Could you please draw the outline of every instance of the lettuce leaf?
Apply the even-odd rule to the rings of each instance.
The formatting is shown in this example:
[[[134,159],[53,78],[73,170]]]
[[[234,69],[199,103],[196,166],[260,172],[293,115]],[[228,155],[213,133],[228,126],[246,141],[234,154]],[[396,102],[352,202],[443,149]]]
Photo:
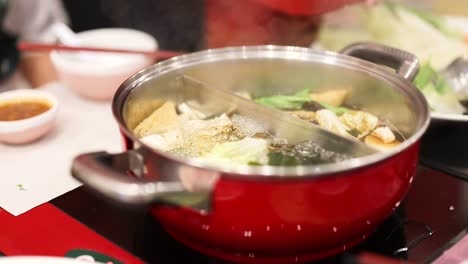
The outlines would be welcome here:
[[[268,144],[267,140],[263,139],[247,137],[243,139],[238,141],[227,142],[215,145],[211,151],[200,157],[200,158],[223,164],[223,163],[230,164],[245,165],[254,164],[259,165],[268,163]]]
[[[428,102],[432,111],[441,113],[456,114],[463,114],[465,110],[463,106],[460,103],[457,96],[451,92],[445,92],[441,90],[448,88],[446,87],[436,87],[432,82],[427,85],[421,90]]]
[[[278,95],[266,97],[260,97],[254,100],[258,103],[270,107],[283,110],[297,110],[301,109],[304,103],[311,101],[309,94],[309,89],[305,89],[298,92],[293,95]]]
[[[414,81],[413,80],[414,85],[424,92],[425,88],[431,85],[434,90],[441,95],[444,95],[451,92],[452,90],[448,83],[446,79],[433,69],[429,62],[421,64],[420,70]]]
[[[431,67],[430,63],[422,63],[418,74],[413,82],[415,86],[422,90],[425,87],[436,78],[437,74],[437,72]]]
[[[349,111],[349,109],[345,107],[339,107],[331,105],[317,101],[320,104],[326,109],[327,109],[333,112],[338,115],[341,115],[348,111]]]
[[[428,101],[432,111],[444,113],[458,114],[462,114],[464,111],[464,107],[459,103],[458,98],[452,90],[445,79],[436,71],[432,67],[429,62],[426,62],[421,65],[420,70],[413,83],[425,96]]]
[[[300,110],[306,102],[315,102],[319,103],[322,107],[327,109],[339,115],[344,113],[350,109],[343,107],[338,107],[334,106],[314,100],[310,98],[310,89],[304,89],[297,92],[293,95],[278,95],[266,97],[259,97],[254,101],[265,106],[270,107],[277,109],[284,110]]]

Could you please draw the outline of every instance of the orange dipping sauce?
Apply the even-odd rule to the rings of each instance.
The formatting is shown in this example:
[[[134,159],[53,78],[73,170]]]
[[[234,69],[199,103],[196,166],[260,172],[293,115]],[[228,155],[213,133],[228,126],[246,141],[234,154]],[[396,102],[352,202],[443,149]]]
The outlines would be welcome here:
[[[51,103],[45,100],[40,100],[28,99],[26,100],[15,100],[4,102],[0,102],[0,121],[13,121],[25,119],[41,114],[45,112],[51,108]]]

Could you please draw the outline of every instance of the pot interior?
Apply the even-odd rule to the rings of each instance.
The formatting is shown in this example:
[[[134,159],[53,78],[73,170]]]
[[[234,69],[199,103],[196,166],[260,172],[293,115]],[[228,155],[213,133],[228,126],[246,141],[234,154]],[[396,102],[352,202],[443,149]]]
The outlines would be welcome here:
[[[186,75],[204,82],[212,87],[220,88],[236,92],[247,92],[254,97],[291,94],[306,88],[312,91],[321,91],[347,88],[350,92],[344,103],[354,108],[364,110],[388,122],[407,140],[391,153],[396,153],[419,139],[426,128],[429,120],[426,101],[411,83],[388,69],[362,60],[338,54],[301,48],[263,46],[246,48],[231,48],[205,51],[179,57],[156,64],[137,74],[128,80],[121,86],[114,99],[114,113],[130,137],[134,128],[166,100],[171,100],[181,104],[182,97],[174,85],[174,80],[181,75]]]

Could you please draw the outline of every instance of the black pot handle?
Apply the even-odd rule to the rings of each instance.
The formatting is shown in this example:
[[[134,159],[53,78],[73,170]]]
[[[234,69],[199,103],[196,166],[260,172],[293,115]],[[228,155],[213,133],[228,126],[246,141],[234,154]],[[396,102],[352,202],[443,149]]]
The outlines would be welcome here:
[[[339,53],[355,57],[392,68],[400,75],[409,81],[413,81],[419,71],[419,61],[416,56],[408,52],[399,49],[376,43],[366,42],[357,42],[346,47]]]
[[[191,191],[187,189],[187,184],[184,184],[182,180],[177,178],[171,181],[161,181],[153,179],[149,180],[142,177],[144,169],[144,160],[143,155],[136,150],[130,150],[125,152],[117,154],[111,154],[104,152],[95,152],[83,154],[78,156],[72,161],[71,175],[80,181],[96,192],[121,204],[133,206],[144,206],[154,203],[163,203],[177,206],[186,207],[202,211],[209,211],[210,207],[210,189]],[[130,176],[128,172],[132,172]]]

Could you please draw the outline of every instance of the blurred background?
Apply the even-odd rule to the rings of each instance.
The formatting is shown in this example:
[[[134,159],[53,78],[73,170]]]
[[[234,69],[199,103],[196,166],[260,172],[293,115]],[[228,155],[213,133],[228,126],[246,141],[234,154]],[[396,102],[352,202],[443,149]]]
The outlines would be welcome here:
[[[205,6],[219,4],[219,2],[232,3],[230,11],[239,13],[237,19],[242,20],[249,20],[250,10],[246,10],[243,6],[253,9],[254,5],[246,6],[244,2],[250,2],[245,0],[237,1],[228,0],[223,1],[217,0],[188,0],[159,1],[145,0],[136,1],[120,0],[85,0],[79,1],[63,0],[65,9],[70,18],[70,24],[75,31],[81,31],[95,28],[116,26],[136,28],[152,34],[159,40],[161,48],[169,48],[183,50],[195,50],[203,47],[203,40],[202,36],[206,13]],[[405,3],[419,8],[431,10],[437,13],[447,15],[468,16],[468,1],[450,0],[396,0],[395,2]],[[263,24],[267,27],[267,20]]]
[[[33,88],[58,79],[46,53],[25,53],[20,56],[14,50],[16,41],[21,40],[36,42],[52,42],[56,41],[47,28],[57,22],[63,22],[76,32],[99,28],[120,27],[137,29],[148,33],[157,39],[160,49],[189,52],[209,48],[242,45],[267,44],[310,46],[316,39],[320,24],[326,16],[318,15],[308,10],[307,0],[295,1],[295,3],[302,3],[302,9],[292,9],[289,3],[279,7],[264,3],[279,3],[288,1],[243,0],[175,0],[169,1],[141,0],[137,1],[119,0],[47,0],[41,1],[29,0],[0,0],[0,16],[2,23],[0,57],[7,58],[0,68],[0,79],[3,83],[2,87],[9,86],[4,84],[19,67]],[[450,0],[395,0],[423,10],[429,10],[441,15],[460,16],[468,16],[468,1]],[[347,21],[355,15],[352,10],[346,16],[342,16],[343,9],[327,14],[332,18],[336,13],[335,19]],[[377,1],[367,1],[349,0],[362,5]]]

